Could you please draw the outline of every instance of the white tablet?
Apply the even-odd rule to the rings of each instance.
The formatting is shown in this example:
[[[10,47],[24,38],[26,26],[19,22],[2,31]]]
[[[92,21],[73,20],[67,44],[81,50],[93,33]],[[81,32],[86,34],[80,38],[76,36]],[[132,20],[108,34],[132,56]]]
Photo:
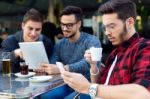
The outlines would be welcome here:
[[[26,62],[29,63],[29,69],[37,69],[41,62],[42,63],[49,63],[47,55],[45,49],[43,42],[22,42],[20,43],[19,44],[20,48],[23,54],[23,56]]]

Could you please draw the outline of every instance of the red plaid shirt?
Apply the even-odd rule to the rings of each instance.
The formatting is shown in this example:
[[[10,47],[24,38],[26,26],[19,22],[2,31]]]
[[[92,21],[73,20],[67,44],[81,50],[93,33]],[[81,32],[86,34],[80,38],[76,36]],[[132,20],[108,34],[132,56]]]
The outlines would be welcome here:
[[[145,87],[150,91],[150,41],[147,40],[143,38],[139,38],[139,36],[136,32],[129,40],[123,43],[115,49],[111,53],[106,61],[105,66],[107,67],[102,67],[101,70],[101,74],[100,83],[103,84],[105,83],[108,72],[111,65],[114,60],[114,59],[117,54],[117,61],[115,66],[110,77],[109,81],[109,85],[114,85],[123,84],[134,83],[139,84]]]

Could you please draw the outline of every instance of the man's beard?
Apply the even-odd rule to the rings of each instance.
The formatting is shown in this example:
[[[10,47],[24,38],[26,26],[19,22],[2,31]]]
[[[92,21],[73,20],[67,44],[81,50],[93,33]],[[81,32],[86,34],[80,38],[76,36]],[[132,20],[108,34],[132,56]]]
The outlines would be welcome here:
[[[75,33],[74,33],[69,36],[65,38],[71,38],[75,36],[77,34]]]
[[[125,23],[122,31],[120,34],[120,38],[123,43],[125,40],[125,38],[124,38],[127,34],[127,29]]]

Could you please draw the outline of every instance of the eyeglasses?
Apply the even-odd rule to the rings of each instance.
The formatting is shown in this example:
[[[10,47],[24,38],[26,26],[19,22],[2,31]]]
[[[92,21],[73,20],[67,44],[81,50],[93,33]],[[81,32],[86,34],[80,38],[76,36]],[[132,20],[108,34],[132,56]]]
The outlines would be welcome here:
[[[68,23],[66,24],[62,23],[60,24],[62,29],[65,27],[68,29],[74,28],[73,27],[77,22],[73,23]]]
[[[113,31],[116,26],[116,24],[112,23],[105,26],[104,24],[102,27],[102,28],[104,32],[109,31]]]

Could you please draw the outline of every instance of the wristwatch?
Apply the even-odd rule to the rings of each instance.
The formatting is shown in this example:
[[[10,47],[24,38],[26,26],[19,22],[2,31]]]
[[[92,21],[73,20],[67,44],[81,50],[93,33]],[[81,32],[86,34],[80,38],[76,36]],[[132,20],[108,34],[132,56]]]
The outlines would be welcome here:
[[[91,99],[95,99],[95,98],[97,94],[98,84],[94,84],[90,85],[88,92],[89,96],[90,94]]]

